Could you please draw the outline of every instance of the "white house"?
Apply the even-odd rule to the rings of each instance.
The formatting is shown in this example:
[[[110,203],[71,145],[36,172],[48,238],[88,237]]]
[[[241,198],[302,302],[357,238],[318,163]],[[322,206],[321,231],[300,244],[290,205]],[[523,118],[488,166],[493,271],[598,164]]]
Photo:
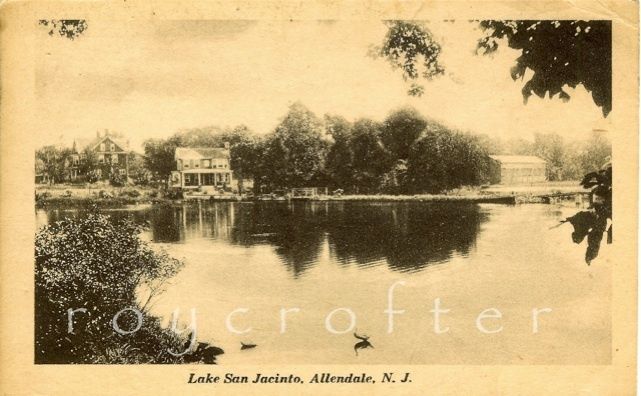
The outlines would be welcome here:
[[[230,158],[229,147],[223,148],[193,148],[189,147],[177,148],[175,152],[176,170],[172,172],[170,183],[170,187],[178,187],[185,190],[205,189],[208,187],[212,189],[230,187],[232,182],[232,171],[230,167]]]

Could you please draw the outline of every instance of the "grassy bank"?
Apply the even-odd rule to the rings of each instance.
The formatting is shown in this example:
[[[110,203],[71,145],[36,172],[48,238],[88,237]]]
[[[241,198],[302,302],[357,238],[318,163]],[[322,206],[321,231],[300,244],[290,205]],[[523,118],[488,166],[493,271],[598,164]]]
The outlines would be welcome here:
[[[50,185],[44,185],[36,186],[35,195],[36,207],[60,206],[73,207],[85,207],[96,205],[103,207],[119,207],[125,205],[147,204],[164,200],[163,192],[156,188],[137,186],[114,187],[104,183],[97,183],[88,185],[74,185],[68,184]]]
[[[540,196],[552,194],[581,193],[586,191],[574,181],[552,182],[515,186],[507,186],[501,185],[485,187],[465,187],[438,194],[395,195],[391,194],[351,194],[336,196],[324,196],[316,198],[300,198],[301,200],[322,201],[401,202],[409,201],[418,202],[460,202],[483,203],[505,203],[509,204],[527,202],[541,202]],[[155,203],[198,202],[194,200],[177,200],[166,196],[165,191],[158,188],[136,186],[114,187],[107,184],[95,184],[84,186],[70,185],[36,186],[36,207],[40,208],[49,207],[75,207],[80,208],[93,206],[106,207],[121,207],[127,205],[151,204]]]

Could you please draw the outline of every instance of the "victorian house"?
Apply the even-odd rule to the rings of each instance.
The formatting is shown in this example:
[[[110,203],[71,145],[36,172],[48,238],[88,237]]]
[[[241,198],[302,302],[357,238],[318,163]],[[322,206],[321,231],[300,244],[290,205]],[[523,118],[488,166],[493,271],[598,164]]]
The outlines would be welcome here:
[[[69,167],[69,175],[72,180],[81,175],[82,163],[87,160],[87,154],[95,156],[96,165],[95,168],[96,176],[100,179],[107,179],[112,172],[116,172],[126,179],[129,175],[129,141],[124,139],[122,135],[105,129],[103,132],[98,131],[95,138],[90,140],[76,139],[73,144]]]

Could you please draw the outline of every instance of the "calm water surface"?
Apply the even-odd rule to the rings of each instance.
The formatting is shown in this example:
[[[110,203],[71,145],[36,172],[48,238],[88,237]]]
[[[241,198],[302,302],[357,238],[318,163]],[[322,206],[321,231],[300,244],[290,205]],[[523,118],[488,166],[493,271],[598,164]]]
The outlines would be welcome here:
[[[306,363],[487,364],[522,363],[593,364],[610,362],[610,277],[607,247],[591,268],[583,264],[584,247],[571,244],[569,227],[549,228],[577,210],[549,205],[523,205],[517,206],[431,203],[265,202],[257,203],[207,203],[178,206],[148,206],[104,211],[114,218],[127,217],[150,226],[144,237],[187,263],[152,307],[152,312],[167,319],[179,307],[186,320],[190,308],[196,308],[199,338],[222,347],[226,353],[219,359],[222,364]],[[369,335],[373,348],[354,352],[355,339],[351,332],[336,335],[326,330],[326,315],[338,308],[348,308],[354,313],[357,331]],[[49,210],[36,212],[39,225],[74,216],[86,216],[86,210]],[[486,320],[488,328],[503,330],[490,335],[479,332],[474,321],[480,312],[491,307],[499,309],[503,318]],[[389,334],[387,307],[389,286],[401,280],[394,293],[394,309],[405,311],[394,316],[394,330]],[[440,318],[441,326],[451,328],[447,333],[435,335],[433,310],[435,298],[440,299],[442,308],[451,310]],[[536,335],[532,334],[532,308],[553,308]],[[334,314],[332,323],[337,331],[350,326],[350,316],[344,309]],[[230,333],[225,324],[226,315],[240,307],[248,311],[234,315],[233,325],[245,334]],[[288,314],[285,333],[281,329],[281,309],[299,309]],[[240,351],[240,342],[259,344],[255,349]],[[592,347],[584,348],[589,339]]]

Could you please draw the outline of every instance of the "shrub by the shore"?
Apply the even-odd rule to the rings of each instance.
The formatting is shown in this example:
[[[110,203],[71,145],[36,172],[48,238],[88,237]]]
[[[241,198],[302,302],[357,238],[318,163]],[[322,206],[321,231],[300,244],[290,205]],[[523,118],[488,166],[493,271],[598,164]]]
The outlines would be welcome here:
[[[141,227],[129,221],[112,221],[108,216],[92,213],[86,218],[60,221],[39,230],[35,240],[35,358],[37,363],[182,363],[186,360],[184,356],[174,356],[167,351],[184,352],[185,340],[172,331],[162,327],[159,319],[145,312],[145,306],[138,301],[136,291],[141,286],[161,292],[164,282],[176,274],[183,264],[162,251],[155,250],[139,238]],[[135,308],[143,314],[142,327],[137,331],[124,335],[115,331],[112,322],[114,315],[125,308]],[[118,326],[122,329],[135,329],[139,320],[131,310],[119,315]],[[74,315],[72,334],[68,330],[68,309],[86,308],[87,312],[81,312]]]

